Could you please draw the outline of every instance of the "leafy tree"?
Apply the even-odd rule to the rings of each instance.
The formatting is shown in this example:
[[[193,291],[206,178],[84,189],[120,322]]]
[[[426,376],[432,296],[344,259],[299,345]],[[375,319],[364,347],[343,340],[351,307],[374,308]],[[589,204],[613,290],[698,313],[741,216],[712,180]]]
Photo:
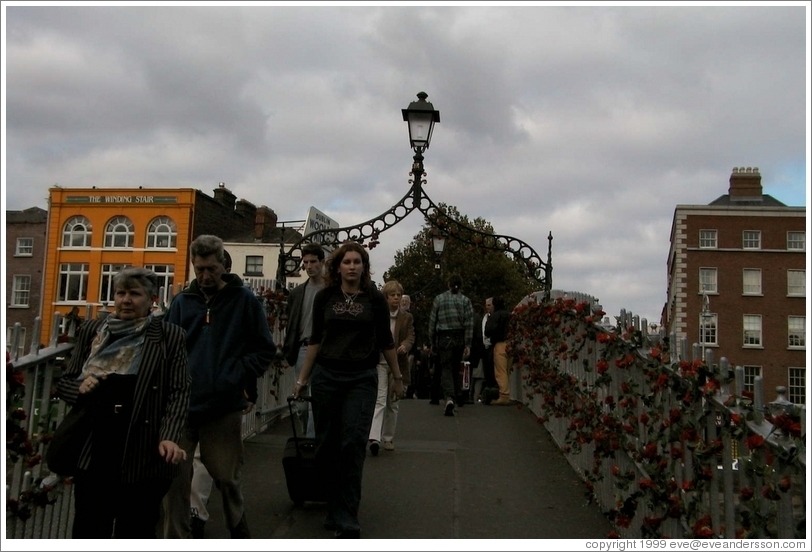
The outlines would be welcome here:
[[[513,260],[509,254],[484,247],[482,236],[467,230],[471,228],[487,234],[495,234],[492,224],[479,216],[472,221],[465,215],[461,215],[456,207],[440,203],[438,207],[442,213],[462,224],[448,226],[444,250],[440,259],[441,272],[435,271],[435,256],[432,240],[433,223],[427,218],[411,243],[395,253],[395,264],[383,275],[386,281],[394,279],[400,282],[412,301],[411,310],[418,325],[418,343],[424,343],[432,303],[435,296],[447,290],[447,278],[455,272],[463,279],[463,293],[469,297],[475,306],[483,306],[486,298],[498,295],[505,297],[507,307],[515,305],[524,297],[540,288],[539,283],[529,275],[524,262]],[[443,224],[442,215],[438,221]]]

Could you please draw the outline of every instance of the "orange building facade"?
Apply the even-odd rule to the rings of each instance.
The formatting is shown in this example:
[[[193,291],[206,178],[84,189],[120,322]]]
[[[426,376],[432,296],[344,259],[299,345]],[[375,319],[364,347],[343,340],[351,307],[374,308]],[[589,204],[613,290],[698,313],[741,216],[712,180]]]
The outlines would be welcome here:
[[[113,301],[112,276],[126,266],[142,266],[154,270],[158,275],[165,295],[178,282],[190,280],[188,251],[192,236],[196,199],[201,193],[194,189],[67,188],[51,188],[50,193],[46,260],[43,280],[41,342],[47,345],[53,329],[54,313],[59,312],[63,318],[77,306],[80,317],[94,317],[99,309],[112,309]]]

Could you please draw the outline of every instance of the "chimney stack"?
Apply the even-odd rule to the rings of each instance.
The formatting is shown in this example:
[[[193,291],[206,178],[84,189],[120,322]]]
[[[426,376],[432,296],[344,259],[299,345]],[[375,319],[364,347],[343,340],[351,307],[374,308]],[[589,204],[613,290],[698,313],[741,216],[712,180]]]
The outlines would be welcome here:
[[[729,195],[731,202],[742,201],[761,201],[763,193],[761,182],[761,177],[758,167],[733,167],[729,182],[730,184],[729,191]]]
[[[236,200],[236,196],[226,187],[224,182],[220,182],[218,187],[214,191],[214,199],[230,209],[234,209]]]
[[[266,206],[263,205],[256,210],[254,232],[255,241],[260,242],[264,242],[270,238],[272,232],[276,227],[278,218],[274,211]]]
[[[255,217],[257,209],[255,205],[245,199],[241,199],[236,202],[235,212],[253,221]]]

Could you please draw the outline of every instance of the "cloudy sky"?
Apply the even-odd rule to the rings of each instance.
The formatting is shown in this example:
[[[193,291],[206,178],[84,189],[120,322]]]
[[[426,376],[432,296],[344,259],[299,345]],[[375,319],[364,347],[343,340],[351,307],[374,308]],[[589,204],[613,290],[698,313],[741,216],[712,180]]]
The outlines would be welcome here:
[[[5,209],[45,208],[49,187],[191,187],[210,194],[221,180],[240,198],[274,209],[280,221],[302,219],[313,205],[343,225],[359,224],[384,212],[408,191],[412,154],[401,112],[423,90],[442,116],[425,157],[429,197],[491,222],[497,233],[518,237],[546,257],[547,233],[553,232],[553,287],[597,295],[610,317],[624,309],[657,321],[666,298],[666,266],[672,217],[676,204],[706,204],[726,193],[732,167],[758,166],[765,192],[791,206],[808,205],[809,149],[808,2],[750,6],[520,4],[516,5],[292,5],[254,3],[176,7],[120,4],[88,7],[5,2],[4,9],[5,119],[3,192]],[[417,212],[381,236],[381,245],[371,252],[373,269],[380,277],[423,224]]]

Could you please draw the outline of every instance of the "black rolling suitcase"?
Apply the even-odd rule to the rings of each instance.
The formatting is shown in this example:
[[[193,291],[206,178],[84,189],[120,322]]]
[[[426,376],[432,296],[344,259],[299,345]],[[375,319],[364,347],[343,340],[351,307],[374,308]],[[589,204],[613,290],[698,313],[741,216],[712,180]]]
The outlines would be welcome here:
[[[326,502],[326,487],[320,474],[316,467],[315,456],[315,439],[302,437],[298,437],[296,433],[296,424],[292,404],[294,400],[291,395],[288,399],[291,422],[293,430],[293,436],[287,440],[283,456],[283,466],[289,495],[295,506],[302,506],[305,501],[312,502]],[[311,397],[301,397],[308,402]]]

